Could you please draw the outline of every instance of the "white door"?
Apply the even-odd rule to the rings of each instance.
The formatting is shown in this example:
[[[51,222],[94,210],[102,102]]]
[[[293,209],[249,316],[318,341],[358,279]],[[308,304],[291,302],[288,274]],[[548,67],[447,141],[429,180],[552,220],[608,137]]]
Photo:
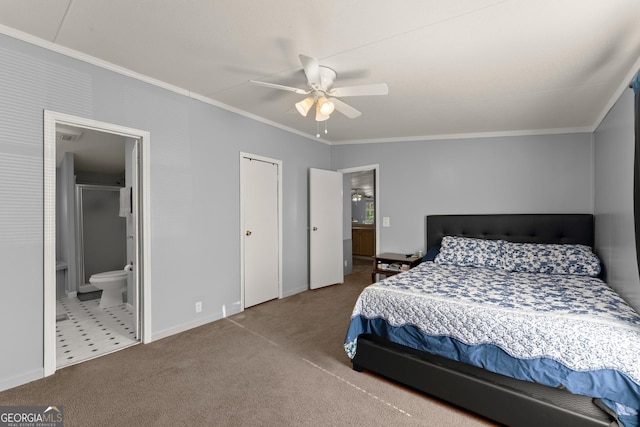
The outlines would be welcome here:
[[[310,168],[309,173],[309,210],[310,228],[309,232],[310,270],[310,288],[314,289],[333,284],[344,282],[343,259],[343,226],[342,222],[343,202],[342,198],[343,182],[343,175],[339,172]]]
[[[279,249],[278,182],[279,164],[248,157],[241,157],[241,189],[242,235],[244,252],[243,256],[244,280],[244,308],[249,307],[278,297],[279,287]]]
[[[134,317],[135,339],[140,340],[141,319],[140,312],[142,307],[140,303],[140,281],[141,272],[139,265],[139,255],[140,251],[139,238],[140,234],[139,223],[140,213],[139,180],[139,140],[127,138],[126,146],[130,153],[130,158],[126,160],[129,162],[130,174],[126,174],[126,185],[131,187],[132,205],[132,215],[127,218],[127,264],[131,266],[132,271],[127,274],[127,286],[128,298],[134,308]]]

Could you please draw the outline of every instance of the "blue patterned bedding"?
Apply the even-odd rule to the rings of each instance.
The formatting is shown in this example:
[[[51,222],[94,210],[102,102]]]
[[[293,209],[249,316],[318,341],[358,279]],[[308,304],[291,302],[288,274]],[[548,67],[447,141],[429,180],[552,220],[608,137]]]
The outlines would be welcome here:
[[[606,284],[599,279],[587,276],[542,274],[438,264],[426,262],[413,269],[389,278],[365,288],[356,302],[344,346],[349,357],[353,358],[357,350],[357,336],[366,333],[380,335],[400,344],[467,363],[509,376],[555,387],[562,386],[572,392],[598,398],[615,411],[625,426],[637,426],[640,406],[640,316]]]

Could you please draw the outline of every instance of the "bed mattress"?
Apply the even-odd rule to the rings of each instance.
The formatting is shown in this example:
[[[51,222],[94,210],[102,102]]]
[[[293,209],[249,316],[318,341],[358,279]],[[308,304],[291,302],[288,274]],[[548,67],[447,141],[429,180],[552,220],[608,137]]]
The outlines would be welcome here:
[[[357,352],[357,336],[366,333],[381,336],[402,345],[466,363],[518,379],[531,381],[600,399],[617,414],[623,424],[629,426],[638,425],[638,409],[640,405],[640,366],[638,352],[640,348],[640,316],[618,295],[600,279],[586,276],[528,273],[451,265],[443,265],[427,262],[413,269],[367,287],[356,302],[345,342],[345,349],[350,358]]]

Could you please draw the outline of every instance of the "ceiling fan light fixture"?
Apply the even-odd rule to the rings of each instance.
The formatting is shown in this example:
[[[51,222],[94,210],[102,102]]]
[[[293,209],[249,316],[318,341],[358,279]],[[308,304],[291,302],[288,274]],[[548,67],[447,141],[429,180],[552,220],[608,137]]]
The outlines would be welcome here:
[[[301,115],[306,117],[307,115],[314,103],[314,99],[312,97],[308,97],[295,104],[297,110]]]
[[[338,98],[343,97],[382,95],[387,95],[389,91],[388,85],[384,83],[341,87],[333,87],[337,74],[335,70],[319,64],[318,59],[300,53],[299,57],[306,79],[306,85],[305,89],[273,83],[250,80],[251,83],[269,88],[289,91],[306,97],[295,104],[297,111],[304,117],[308,116],[311,108],[315,106],[316,113],[315,122],[327,121],[335,110],[349,118],[353,119],[360,116],[362,113]],[[316,137],[320,137],[319,125]],[[328,133],[325,122],[325,134]]]
[[[318,99],[317,104],[318,102],[318,110],[322,115],[327,116],[328,116],[334,111],[335,107],[334,103],[330,101],[324,96],[323,96]]]
[[[321,112],[320,103],[317,103],[316,106],[316,115],[315,120],[319,122],[328,120],[331,117],[328,115],[326,115]]]

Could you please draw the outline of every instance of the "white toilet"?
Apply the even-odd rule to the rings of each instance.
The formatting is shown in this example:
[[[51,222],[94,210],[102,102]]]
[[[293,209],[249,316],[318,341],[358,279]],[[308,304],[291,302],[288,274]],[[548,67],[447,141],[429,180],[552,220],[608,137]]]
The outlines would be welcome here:
[[[126,289],[127,283],[127,270],[114,270],[95,274],[89,277],[89,283],[102,291],[99,307],[103,309],[123,304],[123,293]]]

